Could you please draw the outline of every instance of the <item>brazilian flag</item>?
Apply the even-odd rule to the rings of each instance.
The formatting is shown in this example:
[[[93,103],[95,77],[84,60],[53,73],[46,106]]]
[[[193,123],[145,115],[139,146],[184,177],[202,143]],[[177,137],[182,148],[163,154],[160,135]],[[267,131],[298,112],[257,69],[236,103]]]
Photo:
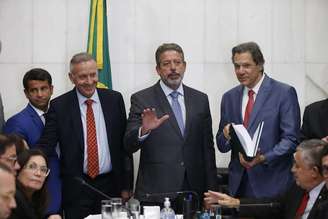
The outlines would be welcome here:
[[[99,75],[99,81],[97,87],[103,88],[107,88],[112,89],[112,83],[109,52],[108,43],[107,13],[106,0],[91,0],[90,11],[89,29],[88,36],[88,41],[87,52],[93,56],[97,62],[97,66]]]

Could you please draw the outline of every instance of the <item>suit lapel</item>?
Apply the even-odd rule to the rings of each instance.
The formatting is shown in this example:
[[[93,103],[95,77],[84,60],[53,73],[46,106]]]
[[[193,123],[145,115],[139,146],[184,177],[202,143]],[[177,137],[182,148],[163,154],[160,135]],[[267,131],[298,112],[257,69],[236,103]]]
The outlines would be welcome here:
[[[32,107],[29,103],[26,108],[26,109],[29,114],[29,115],[31,118],[35,126],[36,127],[37,127],[39,132],[43,131],[44,125],[41,119],[37,113]]]
[[[193,110],[192,106],[193,106],[192,102],[192,98],[191,94],[187,88],[183,84],[184,94],[185,108],[186,112],[185,129],[185,139],[186,139],[188,134],[191,127],[192,122],[191,118],[193,118]]]
[[[109,146],[112,145],[112,141],[111,143],[112,138],[110,136],[110,131],[113,127],[113,124],[112,113],[109,112],[114,112],[114,110],[110,108],[114,105],[107,99],[105,101],[105,96],[104,96],[102,91],[101,89],[97,89],[98,94],[100,102],[104,117],[106,128],[108,143]]]
[[[328,191],[326,187],[326,185],[324,185],[320,192],[320,193],[312,207],[309,213],[308,218],[309,219],[313,218],[317,218],[316,216],[318,207],[321,202],[322,204],[322,202],[327,200],[328,196]]]
[[[244,112],[242,110],[242,102],[244,86],[240,85],[237,90],[237,98],[235,98],[235,105],[237,110],[238,108],[238,116],[237,114],[235,118],[238,118],[237,124],[242,124],[243,122],[243,114]]]
[[[248,128],[249,131],[253,124],[254,126],[255,119],[256,119],[258,114],[262,108],[268,97],[270,93],[271,87],[270,79],[268,76],[264,75],[265,78],[264,79],[261,85],[257,95],[256,98],[253,110],[251,114]]]
[[[74,131],[77,138],[80,142],[80,145],[83,152],[84,150],[84,142],[83,131],[83,127],[81,119],[81,113],[77,95],[76,93],[76,89],[74,88],[71,92],[71,99],[70,103],[71,109],[70,108],[73,125],[73,131]]]
[[[168,101],[166,96],[165,95],[165,94],[160,86],[159,81],[158,83],[154,85],[155,94],[155,98],[157,98],[158,104],[158,105],[163,113],[164,114],[168,114],[170,118],[168,120],[169,123],[178,135],[183,139],[183,137],[180,130],[176,119],[173,111],[169,102]],[[164,116],[162,115],[157,115],[160,116]]]

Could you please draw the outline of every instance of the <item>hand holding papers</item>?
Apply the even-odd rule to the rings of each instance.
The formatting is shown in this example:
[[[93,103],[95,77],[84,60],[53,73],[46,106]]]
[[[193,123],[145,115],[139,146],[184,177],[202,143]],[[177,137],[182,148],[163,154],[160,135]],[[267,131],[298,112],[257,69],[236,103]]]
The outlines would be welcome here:
[[[233,148],[244,155],[245,160],[250,161],[256,156],[259,144],[260,138],[262,133],[264,122],[262,122],[264,121],[260,122],[252,138],[251,137],[248,132],[246,128],[241,124],[237,125],[233,124],[230,127],[230,135],[234,144],[233,145],[237,148]]]

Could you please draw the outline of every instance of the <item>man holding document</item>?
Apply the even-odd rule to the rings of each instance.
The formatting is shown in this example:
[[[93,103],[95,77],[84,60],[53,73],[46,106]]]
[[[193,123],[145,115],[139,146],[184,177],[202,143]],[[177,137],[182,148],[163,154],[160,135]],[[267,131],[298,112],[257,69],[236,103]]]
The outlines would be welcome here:
[[[261,51],[258,45],[253,42],[249,42],[238,45],[232,49],[232,60],[235,69],[235,73],[240,84],[227,92],[223,95],[221,103],[221,118],[218,132],[216,138],[219,151],[225,153],[231,151],[231,160],[229,166],[229,189],[230,195],[240,197],[272,197],[285,191],[292,183],[292,175],[290,171],[292,164],[294,152],[298,143],[300,124],[300,111],[296,91],[293,87],[270,78],[264,71],[264,59]],[[245,149],[242,149],[241,142],[245,141],[245,136],[249,138],[248,142],[251,152],[246,153]]]

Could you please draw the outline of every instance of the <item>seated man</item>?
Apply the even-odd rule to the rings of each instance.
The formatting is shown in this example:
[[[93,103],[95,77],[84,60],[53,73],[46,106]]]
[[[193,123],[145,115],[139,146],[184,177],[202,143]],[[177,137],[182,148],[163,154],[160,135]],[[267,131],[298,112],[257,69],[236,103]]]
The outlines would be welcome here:
[[[16,175],[17,170],[21,169],[20,168],[19,164],[17,162],[17,156],[15,143],[12,141],[13,140],[6,135],[4,135],[0,134],[0,162],[6,165],[10,168],[11,168],[12,172]]]
[[[328,199],[328,191],[325,185],[324,178],[321,173],[321,154],[324,148],[328,148],[328,144],[322,140],[312,139],[301,143],[297,148],[297,150],[294,155],[294,159],[295,161],[291,170],[294,176],[295,182],[287,192],[276,198],[260,199],[240,199],[234,198],[225,194],[211,191],[205,193],[205,201],[209,204],[217,203],[220,205],[228,207],[237,208],[240,216],[251,216],[267,218],[279,218],[292,219],[290,218],[308,219],[323,218],[319,216],[319,207],[321,203]],[[268,203],[268,205],[263,205],[264,203]],[[272,203],[277,203],[275,204],[269,205]]]
[[[6,165],[0,162],[0,219],[6,219],[10,216],[12,209],[16,208],[16,202],[14,197],[15,193],[15,178],[10,168]]]

